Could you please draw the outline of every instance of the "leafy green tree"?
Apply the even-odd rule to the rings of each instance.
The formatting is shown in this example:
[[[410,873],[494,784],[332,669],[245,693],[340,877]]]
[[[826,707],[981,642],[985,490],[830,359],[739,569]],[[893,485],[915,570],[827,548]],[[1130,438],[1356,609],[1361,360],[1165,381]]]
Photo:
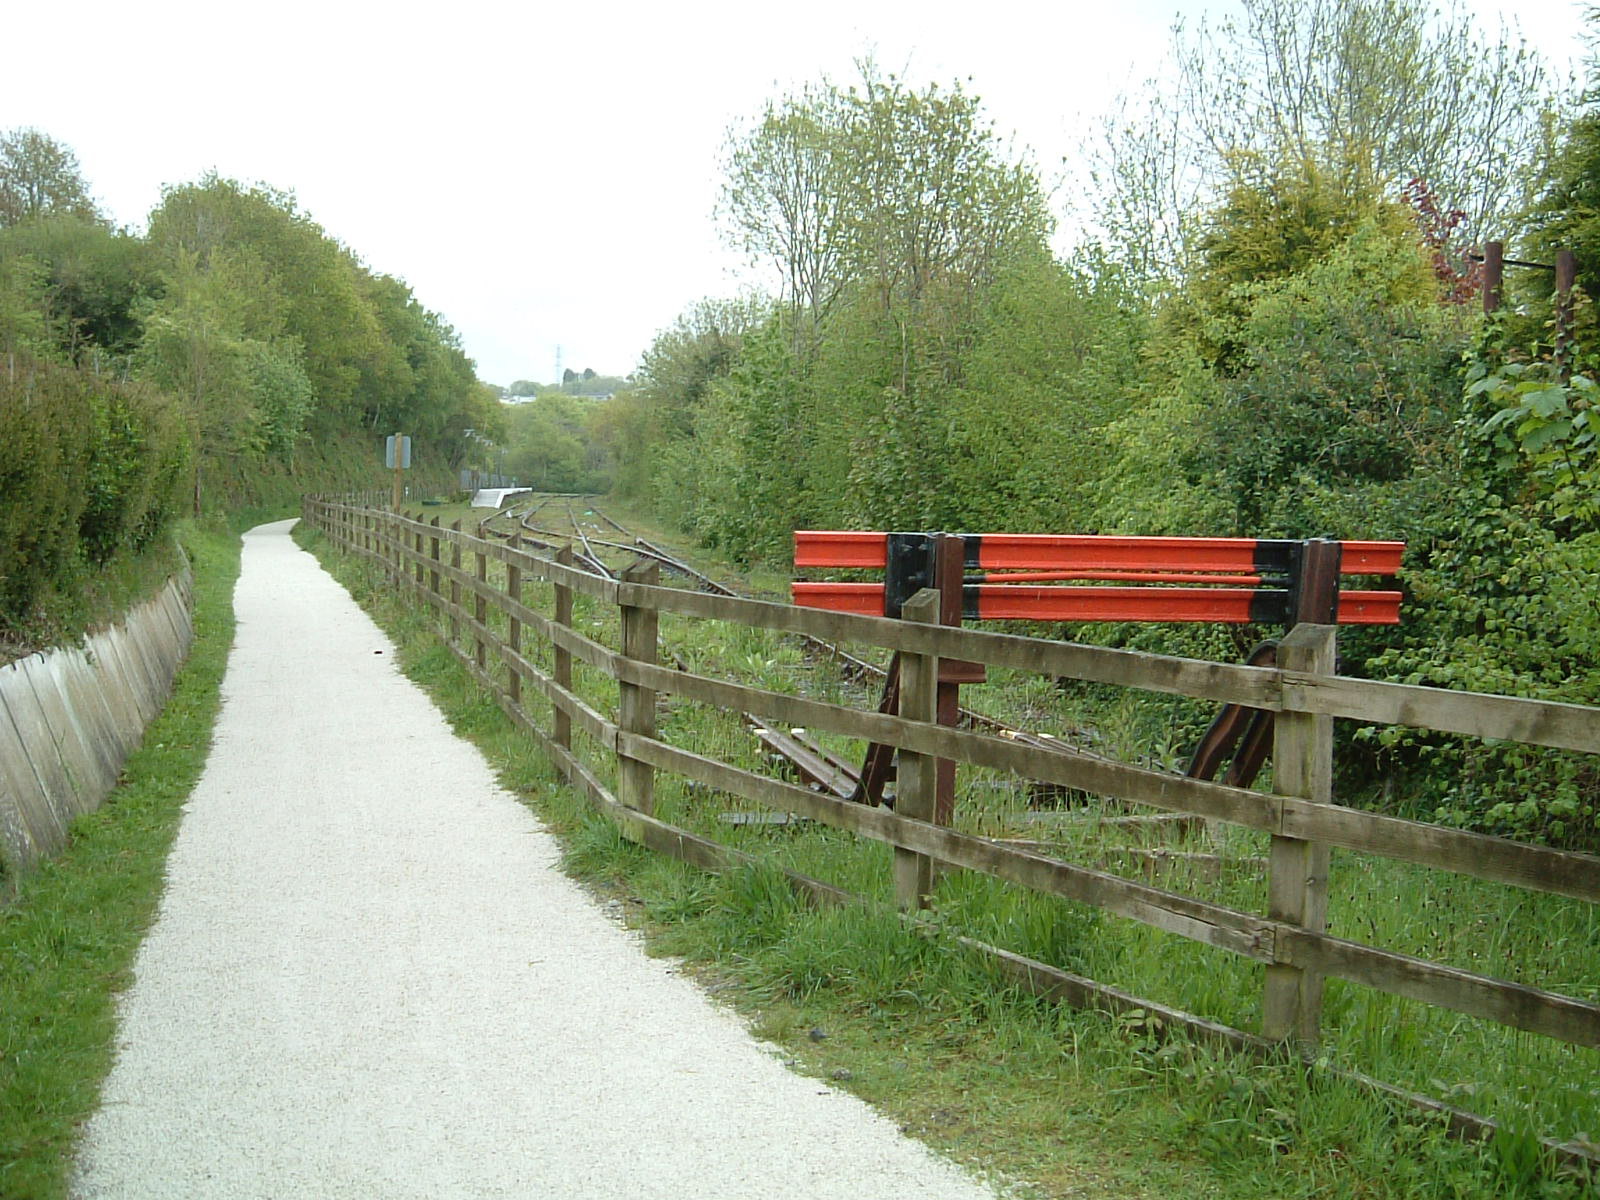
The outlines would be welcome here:
[[[1540,57],[1523,42],[1483,37],[1460,7],[1441,10],[1430,0],[1244,0],[1241,20],[1175,31],[1175,70],[1146,88],[1147,107],[1128,104],[1092,150],[1096,218],[1124,262],[1148,275],[1170,278],[1180,272],[1199,232],[1193,218],[1239,182],[1239,162],[1258,164],[1257,186],[1310,165],[1325,179],[1342,181],[1356,193],[1397,196],[1408,179],[1422,179],[1446,208],[1465,212],[1455,236],[1465,244],[1505,231],[1521,201],[1528,173],[1546,140],[1555,87]]]
[[[63,360],[87,364],[124,363],[141,338],[139,310],[160,284],[143,239],[73,214],[49,214],[0,232],[0,263],[16,262],[18,271],[32,272],[37,284],[34,301],[40,319],[49,330],[52,353]]]
[[[67,147],[35,128],[22,127],[0,133],[0,227],[15,226],[27,220],[46,215],[67,215],[98,221],[98,213],[82,177],[76,155]]]
[[[568,492],[601,492],[610,487],[605,450],[597,441],[594,430],[594,410],[590,404],[555,392],[509,409],[506,415],[506,469],[521,485],[547,491]]]
[[[192,256],[198,269],[207,270],[214,255],[225,255],[235,276],[249,269],[253,285],[234,298],[244,333],[259,340],[296,339],[303,349],[305,367],[319,402],[310,424],[312,431],[329,430],[377,417],[401,360],[394,355],[364,287],[364,268],[300,209],[292,196],[260,186],[250,188],[211,174],[197,183],[166,188],[161,204],[151,216],[149,239],[157,260],[169,269],[184,255]]]
[[[707,402],[711,385],[730,371],[736,362],[745,334],[765,320],[765,306],[755,301],[703,301],[686,312],[671,326],[661,332],[643,356],[635,384],[608,403],[596,426],[617,466],[617,487],[624,496],[655,499],[667,514],[681,519],[694,510],[696,497],[705,480],[705,465],[693,444],[698,413]]]
[[[836,87],[808,85],[798,93],[769,103],[749,130],[730,132],[724,154],[724,184],[719,210],[730,240],[757,262],[769,265],[779,278],[779,300],[807,320],[792,322],[794,329],[817,330],[851,276],[851,209],[854,198],[849,180],[854,167],[845,130],[849,127],[848,100]]]
[[[194,254],[181,254],[165,278],[165,295],[145,313],[145,336],[135,357],[142,376],[181,400],[195,453],[192,499],[195,516],[204,512],[206,463],[242,449],[255,418],[246,370],[249,343],[241,331],[239,318],[231,303],[234,289],[227,262],[219,252],[204,268]]]
[[[914,89],[892,75],[883,75],[871,60],[861,63],[861,83],[847,90],[826,82],[770,104],[750,129],[729,135],[721,209],[730,239],[756,260],[770,264],[779,277],[779,300],[791,307],[792,328],[817,330],[849,288],[870,283],[885,309],[900,301],[915,303],[932,287],[982,286],[1016,248],[1042,244],[1052,227],[1048,209],[1031,166],[1015,156],[984,120],[980,101],[959,87]]]

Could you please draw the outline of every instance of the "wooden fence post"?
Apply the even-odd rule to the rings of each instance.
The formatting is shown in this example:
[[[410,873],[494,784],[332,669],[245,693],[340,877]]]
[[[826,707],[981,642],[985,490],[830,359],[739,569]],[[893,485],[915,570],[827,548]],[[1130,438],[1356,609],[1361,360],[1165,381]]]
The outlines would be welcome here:
[[[658,614],[655,609],[623,604],[621,608],[621,631],[622,653],[625,657],[654,665],[657,661]],[[618,798],[624,806],[652,816],[654,808],[654,770],[650,764],[619,755]],[[619,682],[619,726],[623,731],[653,738],[656,732],[654,691],[635,684]],[[626,567],[619,578],[623,584],[655,585],[659,579],[659,563],[640,559]]]
[[[450,585],[450,641],[452,645],[459,646],[460,638],[460,624],[458,615],[460,600],[460,585],[457,575],[452,573]],[[459,542],[451,539],[451,547],[450,564],[454,572],[459,572],[462,562],[462,554]],[[462,523],[458,517],[449,527],[453,533],[460,534]]]
[[[935,820],[938,788],[938,760],[928,755],[914,753],[901,748],[897,753],[895,814],[923,821]],[[938,657],[901,651],[899,713],[905,719],[934,724],[938,719]],[[925,907],[933,882],[933,860],[928,856],[897,847],[894,851],[894,881],[897,904],[905,911]],[[902,606],[902,620],[936,624],[940,614],[940,595],[936,590],[924,588]]]
[[[435,532],[429,535],[429,551],[430,563],[428,581],[432,605],[437,608],[440,595],[440,582],[441,542],[437,531],[440,525],[440,518],[436,516],[429,522]]]
[[[481,589],[474,592],[474,616],[479,628],[486,627],[488,618],[488,604],[486,595],[482,588],[487,582],[487,557],[480,547],[474,549],[475,563],[475,574]],[[475,634],[475,660],[480,671],[487,671],[487,644],[481,634]],[[479,538],[481,543],[481,532]]]
[[[390,579],[397,591],[401,583],[400,568],[400,550],[396,525],[396,513],[384,512],[384,548]]]
[[[1327,928],[1327,890],[1330,855],[1328,844],[1275,835],[1271,838],[1268,917],[1322,934]],[[1323,803],[1332,803],[1333,717],[1284,710],[1276,715],[1274,735],[1274,788],[1277,793]],[[1321,974],[1294,966],[1273,964],[1266,967],[1262,1033],[1271,1040],[1293,1039],[1310,1044],[1318,1042],[1323,984]],[[1278,646],[1278,666],[1284,670],[1329,676],[1335,671],[1337,626],[1304,623],[1296,625]]]
[[[522,601],[522,572],[520,566],[508,561],[506,568],[507,575],[506,592],[508,598],[519,605]],[[508,612],[507,648],[520,655],[522,643],[521,639],[522,623],[514,614]],[[519,708],[521,703],[521,676],[519,671],[507,662],[508,695],[513,706]],[[507,544],[513,552],[520,551],[521,543],[520,533],[513,533]]]
[[[554,584],[554,620],[557,625],[570,630],[573,622],[573,593],[571,587],[559,581]],[[553,652],[553,679],[558,686],[571,691],[573,683],[572,658],[571,651],[555,645]],[[571,714],[559,705],[553,709],[553,739],[556,744],[570,751],[572,747]],[[562,566],[572,567],[575,558],[571,543],[564,543],[555,552],[555,561]]]
[[[386,535],[386,544],[390,560],[390,573],[396,592],[400,590],[404,582],[404,557],[402,551],[401,532],[399,524],[400,514],[395,511],[385,513]]]

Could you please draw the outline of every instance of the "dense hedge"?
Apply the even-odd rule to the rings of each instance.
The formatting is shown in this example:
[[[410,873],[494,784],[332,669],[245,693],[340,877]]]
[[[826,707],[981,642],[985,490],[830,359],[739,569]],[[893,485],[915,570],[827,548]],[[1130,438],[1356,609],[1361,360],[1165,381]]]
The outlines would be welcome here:
[[[188,475],[189,447],[183,425],[170,400],[156,391],[66,367],[12,358],[0,370],[0,539],[0,634],[23,628],[43,596],[71,586],[82,571],[103,565],[120,551],[136,552],[153,542],[178,511],[180,483]]]

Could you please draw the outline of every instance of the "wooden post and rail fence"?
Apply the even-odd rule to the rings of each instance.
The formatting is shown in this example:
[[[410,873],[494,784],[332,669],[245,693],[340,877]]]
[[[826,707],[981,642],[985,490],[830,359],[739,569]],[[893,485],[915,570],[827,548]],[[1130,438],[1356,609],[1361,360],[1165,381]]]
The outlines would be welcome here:
[[[635,841],[705,869],[726,870],[753,860],[747,852],[661,820],[655,815],[655,773],[670,772],[708,788],[885,844],[894,850],[894,901],[907,910],[923,905],[938,870],[963,869],[1085,904],[1259,963],[1265,968],[1261,1030],[1250,1034],[964,937],[1025,989],[1080,1006],[1143,1015],[1253,1054],[1307,1053],[1318,1039],[1324,979],[1336,978],[1581,1047],[1600,1048],[1600,1003],[1328,934],[1328,855],[1336,848],[1588,902],[1600,902],[1600,858],[1341,806],[1333,794],[1333,720],[1341,717],[1600,755],[1600,708],[1355,679],[1335,673],[1335,625],[1298,623],[1282,641],[1276,666],[1237,666],[941,625],[938,591],[921,589],[904,604],[900,620],[661,587],[653,566],[641,562],[614,581],[573,567],[569,553],[554,557],[389,511],[314,497],[304,504],[305,519],[343,551],[369,559],[440,614],[456,657],[566,777]],[[1244,911],[953,829],[936,820],[937,763],[942,760],[1013,773],[1019,777],[1258,831],[1270,836],[1267,912]],[[1251,790],[940,724],[939,663],[953,661],[1246,706],[1275,714],[1273,792]],[[658,658],[658,622],[664,614],[881,648],[901,655],[899,714],[855,708],[664,666]],[[853,803],[668,742],[655,727],[657,695],[894,747],[900,762],[894,809]],[[1461,1134],[1484,1137],[1496,1127],[1484,1118],[1347,1071],[1365,1085],[1440,1114]],[[619,612],[620,646],[610,647],[573,626],[573,597]],[[572,682],[575,661],[616,682],[616,704],[581,695]],[[790,872],[796,887],[818,903],[859,903],[864,899]],[[538,612],[525,601],[532,582],[553,585],[553,612]],[[1560,1157],[1592,1167],[1598,1162],[1586,1147],[1546,1143]],[[544,697],[553,715],[547,728],[531,718],[523,697]],[[527,654],[535,640],[549,646],[553,669],[540,669]],[[605,755],[617,763],[615,792],[603,784]],[[473,554],[476,570],[462,569],[463,553]]]

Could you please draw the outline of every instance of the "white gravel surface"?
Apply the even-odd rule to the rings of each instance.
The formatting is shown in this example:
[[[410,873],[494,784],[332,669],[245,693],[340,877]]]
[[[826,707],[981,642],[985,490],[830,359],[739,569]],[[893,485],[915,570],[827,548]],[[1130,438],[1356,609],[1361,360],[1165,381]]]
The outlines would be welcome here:
[[[557,847],[524,806],[500,788],[475,748],[455,737],[427,698],[395,670],[392,645],[313,559],[293,545],[284,521],[249,532],[235,601],[238,625],[213,752],[179,829],[159,917],[138,956],[136,982],[122,1001],[117,1061],[86,1135],[74,1187],[76,1197],[673,1197],[965,1199],[993,1195],[850,1096],[784,1070],[771,1051],[664,962],[652,959],[557,867]]]

